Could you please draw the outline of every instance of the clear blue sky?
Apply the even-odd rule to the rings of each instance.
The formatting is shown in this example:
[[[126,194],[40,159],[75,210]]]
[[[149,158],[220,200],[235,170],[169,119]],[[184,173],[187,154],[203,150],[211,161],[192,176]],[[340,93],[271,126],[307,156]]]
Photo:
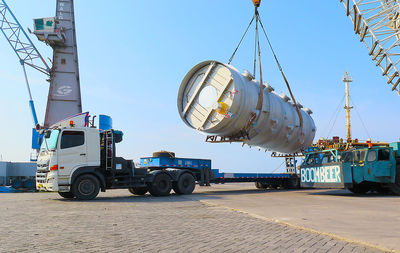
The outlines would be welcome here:
[[[201,61],[211,59],[226,62],[229,58],[253,14],[253,7],[250,0],[201,0],[196,1],[170,0],[139,1],[134,0],[102,1],[87,0],[75,2],[82,97],[84,110],[96,114],[102,113],[112,115],[115,128],[125,131],[124,142],[119,145],[119,154],[127,158],[137,159],[160,149],[174,151],[181,157],[212,158],[213,167],[229,171],[273,171],[282,161],[255,149],[242,148],[240,144],[209,144],[204,142],[204,136],[187,127],[180,119],[176,106],[177,92],[182,79],[189,69]],[[318,129],[316,139],[328,134],[327,125],[344,93],[344,88],[341,80],[346,69],[355,80],[351,88],[353,99],[373,139],[384,141],[399,141],[400,118],[398,114],[400,99],[386,84],[386,80],[368,55],[368,51],[352,30],[352,24],[338,0],[280,1],[268,1],[264,0],[260,12],[296,97],[301,103],[314,111],[313,116]],[[0,154],[4,160],[24,161],[29,159],[32,121],[28,105],[28,99],[21,68],[14,53],[3,37],[0,37],[0,92],[1,137]],[[54,16],[56,0],[25,1],[7,0],[9,5],[25,28],[32,27],[32,18]],[[48,90],[44,75],[30,70],[29,75],[40,121],[43,121]],[[264,77],[278,92],[287,91],[264,41],[262,47],[263,55]],[[252,69],[253,36],[249,36],[232,64],[240,70]],[[353,135],[363,140],[369,137],[353,111]],[[342,112],[331,135],[345,136],[344,112]],[[51,50],[31,37],[44,56],[51,57]]]

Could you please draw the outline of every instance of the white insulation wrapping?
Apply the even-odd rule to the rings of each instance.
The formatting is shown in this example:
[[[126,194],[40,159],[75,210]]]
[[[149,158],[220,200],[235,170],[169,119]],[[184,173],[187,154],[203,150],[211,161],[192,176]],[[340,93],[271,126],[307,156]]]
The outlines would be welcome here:
[[[248,125],[251,114],[256,111],[260,87],[258,82],[251,77],[248,73],[242,74],[232,66],[215,61],[205,61],[194,67],[185,77],[180,87],[178,97],[178,110],[183,121],[190,127],[208,135],[216,135],[226,137],[231,137],[236,135],[245,128],[249,138],[242,141],[249,145],[262,148],[267,150],[290,154],[303,150],[312,144],[316,130],[314,122],[310,115],[312,110],[305,108],[300,110],[303,118],[303,128],[300,130],[300,121],[294,105],[286,95],[277,95],[270,86],[265,83],[263,94],[263,105],[261,111],[257,112],[257,118],[249,128]]]

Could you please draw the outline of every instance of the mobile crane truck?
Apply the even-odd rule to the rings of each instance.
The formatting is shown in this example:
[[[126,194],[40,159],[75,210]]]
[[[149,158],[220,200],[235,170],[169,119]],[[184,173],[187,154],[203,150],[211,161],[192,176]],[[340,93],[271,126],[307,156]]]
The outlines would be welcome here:
[[[341,145],[338,140],[331,148],[321,150],[316,147],[311,149],[305,153],[305,159],[303,163],[300,167],[301,177],[301,187],[306,188],[345,188],[356,194],[364,194],[372,190],[383,193],[391,192],[400,196],[400,143],[396,142],[388,144],[382,143],[353,143],[353,148],[344,150],[340,148]]]

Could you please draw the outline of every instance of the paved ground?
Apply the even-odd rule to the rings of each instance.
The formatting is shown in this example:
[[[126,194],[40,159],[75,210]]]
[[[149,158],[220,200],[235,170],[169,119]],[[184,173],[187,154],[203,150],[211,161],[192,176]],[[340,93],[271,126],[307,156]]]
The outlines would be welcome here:
[[[315,230],[349,239],[400,251],[400,197],[380,194],[368,194],[364,196],[356,196],[346,190],[301,190],[291,191],[255,190],[254,184],[227,184],[225,185],[217,185],[199,194],[192,195],[191,198],[197,200],[203,200],[209,203],[241,210],[258,216]]]
[[[301,229],[271,221],[263,215],[247,213],[232,209],[236,202],[226,203],[231,199],[252,195],[250,203],[258,196],[262,199],[261,208],[268,206],[272,196],[279,197],[280,192],[256,192],[248,189],[249,185],[220,186],[204,188],[189,196],[173,196],[162,198],[132,196],[127,190],[116,190],[103,193],[95,201],[83,202],[63,200],[53,193],[20,193],[0,194],[0,252],[382,252],[377,249]],[[240,210],[248,205],[241,201]],[[329,210],[318,215],[329,215]],[[296,196],[296,191],[287,194]],[[286,206],[280,206],[280,210],[285,210]],[[219,192],[225,188],[229,191]],[[233,193],[232,189],[240,189]]]

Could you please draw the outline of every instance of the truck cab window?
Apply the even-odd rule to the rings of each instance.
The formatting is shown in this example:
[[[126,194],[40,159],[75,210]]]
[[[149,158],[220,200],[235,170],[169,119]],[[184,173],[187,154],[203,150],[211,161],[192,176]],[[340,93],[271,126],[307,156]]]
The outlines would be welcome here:
[[[84,144],[84,132],[80,131],[65,131],[62,133],[61,142],[61,149],[65,149],[75,147],[80,146]]]
[[[380,149],[378,152],[378,159],[379,161],[383,161],[390,160],[390,153],[389,149]]]
[[[354,151],[354,157],[353,162],[354,164],[358,164],[365,161],[366,151],[362,150],[363,151]]]
[[[372,162],[375,161],[377,156],[376,151],[372,150],[374,151],[370,151],[368,154],[367,160],[368,162]]]
[[[308,165],[312,165],[316,163],[316,158],[315,160],[316,156],[315,154],[311,154],[313,155],[309,155],[309,156],[306,163]]]

